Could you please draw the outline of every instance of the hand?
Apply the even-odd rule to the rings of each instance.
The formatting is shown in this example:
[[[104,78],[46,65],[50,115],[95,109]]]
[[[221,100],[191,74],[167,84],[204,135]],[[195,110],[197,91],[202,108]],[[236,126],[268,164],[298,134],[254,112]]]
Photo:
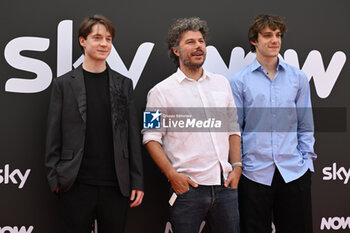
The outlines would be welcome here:
[[[189,185],[190,185],[195,188],[199,186],[187,176],[183,174],[176,172],[175,172],[170,176],[169,180],[171,183],[172,187],[177,194],[181,194],[189,190]]]
[[[132,202],[130,205],[131,209],[133,207],[135,207],[139,206],[142,202],[144,196],[144,192],[140,190],[132,190],[130,198],[130,202],[131,200]]]
[[[225,181],[224,186],[227,187],[229,186],[234,189],[237,189],[240,177],[242,172],[242,168],[240,167],[236,167],[229,173],[228,177],[229,178]]]

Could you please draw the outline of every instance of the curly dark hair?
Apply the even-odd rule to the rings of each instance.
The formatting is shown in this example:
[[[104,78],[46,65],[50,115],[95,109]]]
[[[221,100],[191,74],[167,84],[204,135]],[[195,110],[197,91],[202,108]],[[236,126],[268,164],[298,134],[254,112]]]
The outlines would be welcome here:
[[[205,40],[207,36],[208,30],[207,22],[197,17],[192,17],[190,18],[181,18],[176,20],[169,30],[167,36],[166,41],[168,48],[168,54],[169,56],[178,67],[179,65],[179,58],[178,56],[174,54],[173,49],[174,48],[178,47],[179,45],[180,40],[183,33],[189,31],[199,31],[201,32],[204,39]]]
[[[284,19],[277,15],[261,14],[255,18],[250,26],[248,33],[248,37],[250,45],[250,48],[251,52],[256,52],[256,48],[255,47],[251,42],[251,41],[256,42],[258,38],[258,34],[267,26],[271,28],[273,30],[279,29],[281,32],[281,37],[283,37],[287,31],[287,27],[285,22]]]

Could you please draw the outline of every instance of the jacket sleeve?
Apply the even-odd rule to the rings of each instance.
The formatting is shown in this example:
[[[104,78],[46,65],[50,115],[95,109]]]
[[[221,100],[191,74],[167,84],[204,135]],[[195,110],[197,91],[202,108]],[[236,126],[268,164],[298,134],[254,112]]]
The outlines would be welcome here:
[[[51,96],[49,106],[47,125],[46,145],[45,154],[45,164],[48,182],[50,187],[51,191],[55,191],[58,186],[58,179],[56,170],[56,166],[60,159],[61,145],[61,122],[62,100],[62,91],[59,86],[57,78],[53,82],[51,92]]]
[[[129,132],[128,137],[128,142],[130,161],[129,159],[130,165],[130,172],[131,190],[144,190],[143,165],[142,160],[141,145],[141,141],[138,118],[138,114],[135,106],[134,97],[133,85],[130,79],[130,84],[128,88],[129,99],[128,104],[128,111],[129,117],[128,126]]]

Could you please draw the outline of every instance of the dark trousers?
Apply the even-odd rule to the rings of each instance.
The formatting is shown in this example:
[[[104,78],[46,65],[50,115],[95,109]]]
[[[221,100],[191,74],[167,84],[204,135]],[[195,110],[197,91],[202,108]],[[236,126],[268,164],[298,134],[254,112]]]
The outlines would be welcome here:
[[[122,195],[117,187],[109,186],[99,186],[75,183],[70,190],[59,194],[59,208],[61,220],[62,233],[91,233],[92,227],[95,219],[97,219],[97,227],[99,233],[124,233],[127,211],[129,202],[127,198]]]
[[[273,221],[276,229],[276,233],[313,233],[312,222],[311,191],[311,173],[309,170],[300,178],[289,183],[285,183],[277,168],[276,168],[271,187],[269,186],[263,185],[250,180],[242,175],[239,184],[239,200],[241,224],[241,233],[271,233],[272,229],[272,221]]]
[[[206,186],[200,185],[196,188],[190,187],[188,191],[182,194],[179,194],[173,206],[170,207],[170,219],[172,226],[173,233],[198,233],[202,222],[204,219],[208,222],[213,233],[239,233],[238,193],[236,189],[226,188],[222,185],[212,186]],[[173,191],[171,190],[170,196]]]

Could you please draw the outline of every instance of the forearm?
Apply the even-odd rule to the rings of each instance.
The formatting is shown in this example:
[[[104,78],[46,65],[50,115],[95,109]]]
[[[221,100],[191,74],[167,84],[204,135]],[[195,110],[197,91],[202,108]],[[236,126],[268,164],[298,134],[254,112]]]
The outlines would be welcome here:
[[[146,148],[154,161],[168,179],[168,180],[172,180],[171,179],[172,174],[176,173],[176,171],[168,159],[162,147],[158,142],[154,141],[150,141],[146,144]]]
[[[230,158],[230,161],[233,166],[233,172],[238,182],[239,179],[241,175],[243,167],[241,166],[236,166],[238,165],[236,164],[241,162],[241,137],[237,135],[230,135],[229,139],[230,145],[230,150],[229,154]],[[235,185],[236,187],[236,184]]]
[[[227,187],[229,186],[232,188],[236,188],[238,187],[238,183],[242,172],[242,167],[238,165],[239,166],[234,166],[241,162],[241,155],[240,136],[238,135],[230,135],[229,140],[230,147],[229,152],[230,161],[233,166],[232,170],[229,174],[229,175],[224,185]]]
[[[234,135],[230,135],[229,140],[230,147],[229,152],[229,156],[231,164],[235,163],[236,162],[241,162],[241,137],[235,134]]]

